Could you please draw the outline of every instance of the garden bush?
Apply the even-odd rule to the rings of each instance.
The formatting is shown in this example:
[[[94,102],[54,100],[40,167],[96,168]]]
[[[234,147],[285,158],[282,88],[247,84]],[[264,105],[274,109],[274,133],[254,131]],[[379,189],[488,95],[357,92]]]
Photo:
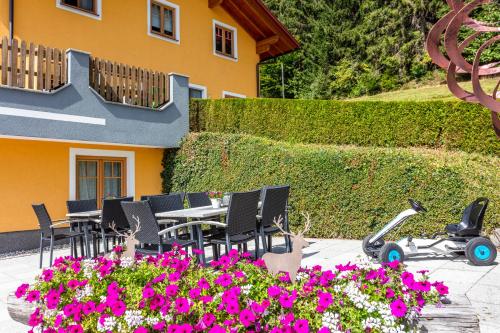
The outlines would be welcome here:
[[[213,262],[211,267],[200,267],[179,249],[156,257],[139,258],[109,259],[102,257],[86,260],[59,257],[52,268],[45,269],[33,285],[23,284],[16,290],[16,296],[37,305],[29,320],[34,332],[52,333],[115,332],[151,333],[156,332],[207,332],[211,333],[234,332],[284,332],[297,333],[320,332],[407,332],[423,307],[439,302],[439,295],[448,294],[448,288],[441,282],[430,282],[424,271],[415,275],[405,271],[397,261],[378,267],[366,265],[338,265],[335,270],[322,271],[320,266],[299,270],[299,280],[292,285],[287,275],[272,276],[265,271],[263,260],[251,261],[246,253],[241,255],[235,250]]]
[[[251,99],[226,99],[222,100],[194,100],[191,104],[191,130],[198,132],[203,131],[248,134],[294,143],[347,144],[362,146],[401,147],[417,147],[440,148],[448,150],[458,150],[499,156],[500,144],[492,127],[490,112],[482,106],[458,101],[445,102],[441,101],[410,102],[408,101],[396,102],[309,100]]]
[[[412,218],[398,233],[390,236],[394,239],[404,235],[442,231],[446,224],[459,222],[464,207],[478,197],[485,196],[491,200],[484,222],[486,232],[500,226],[500,219],[498,205],[500,198],[499,158],[476,154],[417,148],[386,148],[292,144],[244,135],[205,133],[193,133],[186,138],[179,151],[167,151],[165,155],[164,191],[241,191],[259,188],[265,185],[290,184],[291,225],[296,228],[301,222],[300,212],[309,211],[313,224],[308,236],[323,238],[347,238],[360,239],[373,230],[377,230],[403,210],[408,208],[407,198],[413,198],[422,202],[429,212]]]

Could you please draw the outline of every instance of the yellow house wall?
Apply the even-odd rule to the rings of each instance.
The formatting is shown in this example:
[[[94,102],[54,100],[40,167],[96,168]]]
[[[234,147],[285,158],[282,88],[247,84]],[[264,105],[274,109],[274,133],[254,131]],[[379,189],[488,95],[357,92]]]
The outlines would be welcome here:
[[[9,139],[0,139],[0,232],[6,232],[38,229],[38,223],[31,207],[31,203],[44,202],[53,220],[64,218],[66,213],[65,203],[69,196],[69,158],[70,148],[82,148],[131,151],[135,152],[135,197],[139,199],[140,195],[161,193],[161,162],[164,149],[82,144]]]
[[[102,0],[102,20],[97,20],[57,8],[55,0],[15,0],[15,38],[59,48],[74,48],[89,52],[95,56],[127,64],[149,68],[166,72],[175,72],[188,75],[191,83],[202,85],[208,87],[208,96],[212,98],[221,98],[223,90],[241,94],[254,98],[257,94],[256,73],[256,64],[260,61],[256,51],[256,42],[225,10],[219,7],[212,9],[208,8],[208,0],[177,0],[169,1],[180,6],[180,46],[148,35],[147,16],[147,0]],[[212,22],[213,18],[237,28],[238,38],[238,62],[213,55]],[[8,0],[0,0],[0,31],[4,36],[8,31]]]

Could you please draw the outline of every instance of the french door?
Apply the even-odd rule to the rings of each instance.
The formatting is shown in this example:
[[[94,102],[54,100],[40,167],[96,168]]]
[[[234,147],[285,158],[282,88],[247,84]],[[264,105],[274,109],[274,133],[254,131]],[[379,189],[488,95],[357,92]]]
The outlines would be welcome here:
[[[126,158],[108,157],[77,156],[76,161],[76,175],[77,179],[76,184],[76,196],[78,200],[93,199],[97,200],[97,203],[100,208],[103,199],[108,198],[125,196],[126,192]]]

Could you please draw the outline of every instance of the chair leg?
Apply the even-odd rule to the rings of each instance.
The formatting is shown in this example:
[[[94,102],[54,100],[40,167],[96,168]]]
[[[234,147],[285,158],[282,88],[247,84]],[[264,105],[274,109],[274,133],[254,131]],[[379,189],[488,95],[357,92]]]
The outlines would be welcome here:
[[[40,265],[39,265],[41,270],[43,263],[43,236],[41,236],[40,239]]]
[[[217,261],[218,259],[219,261],[219,256],[220,246],[216,245],[217,244],[212,244],[213,260]]]
[[[73,246],[73,238],[71,237],[69,241],[70,243],[70,256],[73,257],[74,257]]]
[[[261,227],[260,232],[260,236],[262,241],[263,253],[264,254],[266,253],[267,249],[266,237],[264,232],[263,227]]]
[[[244,243],[243,246],[243,250],[244,252],[248,252],[248,243]]]
[[[232,249],[231,243],[230,240],[229,235],[230,234],[226,233],[226,245],[225,243],[226,249],[226,255],[228,255],[230,250]]]
[[[255,259],[258,259],[259,257],[259,234],[256,229],[254,233],[255,249]]]
[[[51,267],[53,262],[53,251],[54,241],[54,237],[55,236],[51,235],[50,244],[50,256],[49,267]]]
[[[269,235],[268,236],[268,242],[267,247],[268,245],[268,251],[271,252],[272,252],[272,234],[271,234]]]
[[[291,253],[292,251],[292,245],[290,236],[286,235],[285,237],[286,249],[288,253]]]

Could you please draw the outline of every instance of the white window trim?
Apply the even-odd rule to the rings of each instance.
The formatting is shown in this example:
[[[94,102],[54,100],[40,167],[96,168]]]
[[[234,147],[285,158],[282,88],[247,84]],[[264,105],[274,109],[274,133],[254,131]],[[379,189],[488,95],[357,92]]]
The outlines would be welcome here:
[[[222,95],[224,99],[225,98],[228,96],[239,98],[247,98],[247,96],[242,94],[234,93],[235,92],[225,91],[226,90],[222,91]]]
[[[180,43],[180,6],[165,0],[155,0],[155,2],[171,7],[175,9],[175,35],[173,39],[156,34],[151,32],[151,4],[152,0],[147,0],[147,33],[149,36],[173,43],[179,45]]]
[[[212,40],[213,38],[213,53],[214,55],[219,57],[237,62],[238,60],[238,35],[237,28],[224,23],[217,20],[213,19]],[[216,30],[215,32],[216,25],[218,25],[224,28],[229,29],[233,31],[234,49],[234,57],[231,57],[227,56],[217,53],[216,48]]]
[[[62,4],[62,0],[56,0],[56,7],[60,9],[85,16],[93,19],[100,20],[102,19],[102,0],[96,0],[96,14],[87,13],[87,12]]]
[[[113,157],[119,157],[126,158],[127,196],[135,197],[135,152],[131,151],[107,150],[77,148],[76,148],[70,148],[69,161],[69,200],[76,200],[76,160],[77,156]]]
[[[207,90],[206,86],[195,84],[190,83],[189,86],[189,88],[195,89],[201,91],[202,93],[202,99],[206,99],[207,97]]]

